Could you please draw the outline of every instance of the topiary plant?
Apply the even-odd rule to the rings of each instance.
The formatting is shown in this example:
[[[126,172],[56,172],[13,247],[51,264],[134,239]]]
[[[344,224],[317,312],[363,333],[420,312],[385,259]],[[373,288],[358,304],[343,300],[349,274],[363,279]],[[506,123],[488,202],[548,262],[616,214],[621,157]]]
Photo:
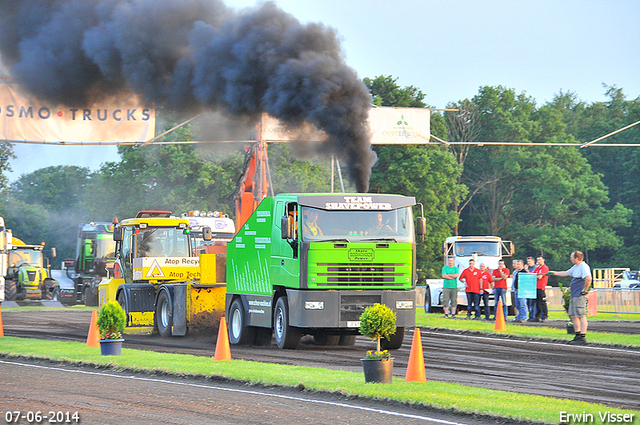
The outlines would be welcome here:
[[[126,317],[125,313],[117,301],[112,301],[103,305],[100,310],[98,317],[97,324],[100,331],[100,337],[102,340],[109,339],[121,339],[126,323]]]
[[[381,338],[387,338],[396,332],[396,315],[388,306],[377,303],[366,308],[360,317],[360,327],[359,332],[363,335],[377,342],[377,351],[374,353],[367,353],[367,358],[374,358],[389,357],[388,352],[381,352]]]

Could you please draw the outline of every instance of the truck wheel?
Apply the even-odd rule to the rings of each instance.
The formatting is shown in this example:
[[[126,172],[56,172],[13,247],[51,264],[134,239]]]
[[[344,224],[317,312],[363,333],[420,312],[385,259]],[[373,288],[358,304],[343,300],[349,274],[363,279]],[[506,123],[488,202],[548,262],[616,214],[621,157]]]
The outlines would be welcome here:
[[[16,299],[17,293],[17,281],[8,280],[6,281],[5,282],[5,300],[10,301],[12,301]]]
[[[277,345],[280,349],[296,349],[298,346],[301,339],[301,333],[300,329],[289,325],[289,317],[287,297],[283,296],[278,299],[274,313],[274,332]]]
[[[51,300],[54,301],[60,301],[60,288],[56,286],[57,287],[54,287],[52,292],[51,295]]]
[[[52,279],[45,279],[44,284],[44,291],[41,297],[41,299],[46,300],[53,300],[54,292],[56,288],[59,290],[58,282]]]
[[[381,348],[385,350],[394,349],[399,349],[402,345],[404,337],[405,329],[404,327],[397,327],[395,334],[391,335],[388,339],[381,339]]]
[[[431,294],[430,289],[427,285],[425,292],[424,303],[424,309],[425,313],[431,313],[432,310],[431,305]]]
[[[83,292],[83,298],[85,306],[97,306],[97,298],[98,297],[94,296],[93,292],[90,287],[86,286]]]
[[[129,321],[129,317],[128,312],[124,290],[117,295],[117,301],[125,313],[126,317],[126,322],[128,326]]]
[[[229,342],[234,345],[245,345],[250,344],[253,340],[254,336],[252,327],[247,326],[247,322],[246,313],[240,299],[236,298],[231,304],[229,312],[229,325],[228,329],[229,337]]]
[[[166,338],[171,337],[172,319],[171,302],[170,297],[166,290],[162,290],[158,296],[158,299],[156,305],[155,318],[156,326],[161,337]]]
[[[342,346],[351,346],[355,344],[356,340],[356,335],[341,335],[338,344]]]

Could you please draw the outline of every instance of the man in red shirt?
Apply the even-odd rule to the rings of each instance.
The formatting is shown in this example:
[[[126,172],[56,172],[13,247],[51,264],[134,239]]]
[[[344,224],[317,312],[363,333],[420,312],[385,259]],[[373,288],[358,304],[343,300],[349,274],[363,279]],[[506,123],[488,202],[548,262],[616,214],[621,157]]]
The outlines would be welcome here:
[[[548,279],[547,273],[550,271],[543,257],[539,256],[537,259],[537,266],[534,270],[534,272],[537,276],[536,291],[537,298],[536,299],[536,313],[535,322],[542,322],[548,319],[548,309],[546,299],[546,293],[545,289],[547,285]]]
[[[475,262],[472,258],[469,262],[469,268],[465,269],[460,276],[459,280],[465,283],[468,303],[467,308],[467,319],[470,319],[472,310],[473,309],[475,315],[474,320],[480,320],[480,310],[479,306],[480,290],[480,282],[482,273],[479,269],[475,268]]]
[[[505,267],[504,260],[500,260],[498,268],[493,271],[492,275],[494,286],[493,290],[496,309],[499,299],[502,303],[504,313],[504,317],[506,321],[508,311],[507,302],[506,298],[507,286],[507,279],[510,273],[508,268]],[[497,314],[497,310],[495,310],[494,319]]]
[[[490,320],[491,312],[489,301],[489,295],[491,290],[493,286],[493,278],[491,272],[487,269],[485,263],[480,263],[480,269],[482,273],[481,278],[481,284],[480,301],[482,301],[485,318],[486,320]]]

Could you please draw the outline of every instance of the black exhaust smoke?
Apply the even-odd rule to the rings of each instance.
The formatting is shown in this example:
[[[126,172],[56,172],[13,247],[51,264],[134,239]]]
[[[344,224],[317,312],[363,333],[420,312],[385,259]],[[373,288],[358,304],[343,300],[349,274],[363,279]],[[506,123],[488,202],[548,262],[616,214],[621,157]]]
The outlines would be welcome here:
[[[2,62],[10,68],[13,76],[30,91],[41,98],[71,106],[84,106],[100,92],[112,95],[131,88],[147,101],[175,110],[221,109],[233,115],[257,116],[264,111],[288,125],[298,125],[306,121],[326,132],[332,153],[347,161],[350,177],[360,192],[367,192],[369,178],[376,156],[370,146],[370,135],[365,123],[371,103],[369,92],[353,70],[345,64],[335,31],[320,24],[303,24],[270,2],[237,12],[216,0],[14,0],[0,2],[0,50]]]

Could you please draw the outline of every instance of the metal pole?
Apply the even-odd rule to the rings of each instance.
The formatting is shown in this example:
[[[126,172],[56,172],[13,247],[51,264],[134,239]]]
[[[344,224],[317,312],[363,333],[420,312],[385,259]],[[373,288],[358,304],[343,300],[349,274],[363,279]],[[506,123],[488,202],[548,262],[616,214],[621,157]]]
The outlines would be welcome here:
[[[331,156],[331,193],[334,193],[334,167],[335,169],[334,162],[335,158],[333,154]]]
[[[338,174],[340,180],[341,188],[342,193],[345,193],[344,184],[342,176],[341,171],[339,160],[340,159],[336,158],[336,162]]]

